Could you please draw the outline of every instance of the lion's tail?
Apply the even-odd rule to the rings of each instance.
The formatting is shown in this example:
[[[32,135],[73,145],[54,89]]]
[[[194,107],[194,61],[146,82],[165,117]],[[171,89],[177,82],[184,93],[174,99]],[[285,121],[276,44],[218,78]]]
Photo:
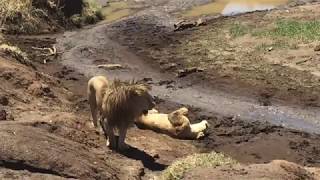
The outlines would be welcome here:
[[[88,83],[87,96],[88,94],[88,100],[90,107],[91,113],[93,120],[94,126],[97,127],[97,115],[98,111],[96,99],[96,90],[90,80]]]

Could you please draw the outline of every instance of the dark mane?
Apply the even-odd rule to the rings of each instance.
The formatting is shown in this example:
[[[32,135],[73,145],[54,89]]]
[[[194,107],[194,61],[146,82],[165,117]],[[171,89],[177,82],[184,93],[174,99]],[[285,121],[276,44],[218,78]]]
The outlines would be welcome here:
[[[133,101],[133,97],[139,97],[143,98],[147,97],[150,87],[147,85],[138,82],[134,80],[128,81],[122,81],[116,78],[105,91],[104,100],[103,100],[106,113],[106,117],[109,125],[118,127],[128,123],[128,121],[133,121],[140,109],[137,107],[136,102]],[[129,122],[130,124],[134,122]]]

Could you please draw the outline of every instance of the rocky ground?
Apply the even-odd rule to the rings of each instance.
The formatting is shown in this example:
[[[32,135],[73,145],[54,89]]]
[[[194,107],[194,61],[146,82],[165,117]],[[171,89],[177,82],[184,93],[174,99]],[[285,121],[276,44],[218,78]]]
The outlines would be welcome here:
[[[0,149],[0,178],[5,179],[68,179],[150,179],[157,175],[178,158],[196,153],[213,151],[222,152],[243,164],[232,167],[223,167],[207,169],[198,169],[186,174],[185,178],[194,179],[213,172],[218,177],[239,177],[256,179],[264,173],[276,170],[280,173],[273,173],[268,179],[297,178],[314,178],[320,164],[320,135],[316,134],[314,129],[301,125],[304,131],[287,127],[305,114],[312,116],[308,122],[313,126],[318,103],[316,90],[319,84],[314,81],[306,81],[316,69],[316,64],[300,65],[308,69],[301,72],[296,68],[287,72],[288,66],[281,66],[286,62],[279,62],[275,71],[247,71],[246,69],[256,65],[268,68],[275,67],[261,60],[255,63],[258,52],[252,52],[252,37],[242,36],[235,39],[226,37],[231,24],[236,21],[256,23],[264,17],[266,24],[286,10],[252,13],[235,17],[221,18],[208,21],[207,25],[174,32],[173,24],[181,18],[177,10],[186,9],[200,1],[180,1],[143,1],[134,15],[112,22],[104,22],[82,29],[59,34],[32,36],[19,36],[7,35],[2,37],[1,41],[17,46],[27,53],[29,61],[22,61],[8,52],[0,52],[0,125],[0,134],[2,138]],[[157,96],[157,108],[163,112],[169,112],[183,105],[190,108],[190,118],[193,123],[206,118],[210,124],[208,135],[203,139],[196,141],[186,141],[174,139],[151,131],[134,128],[130,129],[127,141],[132,147],[129,151],[121,154],[109,150],[105,145],[105,138],[87,125],[90,117],[86,97],[86,83],[89,77],[98,74],[108,75],[111,79],[117,77],[124,79],[143,79],[153,86],[153,94]],[[197,64],[190,62],[188,58],[206,60],[204,52],[211,50],[202,43],[194,44],[209,36],[205,33],[211,33],[212,41],[218,44],[209,44],[215,49],[222,49],[216,55],[221,63]],[[317,4],[291,8],[295,16],[311,18],[317,14]],[[245,111],[264,112],[278,112],[271,109],[287,112],[283,122],[269,123],[276,121],[275,116],[253,116]],[[259,58],[280,59],[287,59],[283,49],[278,49],[272,45],[275,50],[260,53]],[[308,56],[313,58],[307,63],[316,63],[317,53],[313,50],[315,42],[297,50],[309,52]],[[98,68],[99,64],[119,64],[125,68],[113,70]],[[54,47],[58,47],[58,54],[53,56],[44,55],[48,51],[33,48]],[[276,158],[292,162],[268,163]],[[239,64],[235,54],[248,61]],[[299,79],[287,85],[288,77]],[[201,69],[197,71],[185,72],[189,67]],[[225,63],[225,58],[235,58]],[[283,78],[277,73],[287,73]],[[296,58],[300,57],[298,52],[294,52]],[[264,78],[253,78],[253,74]],[[285,89],[295,87],[292,92]],[[313,99],[306,98],[313,93]],[[250,48],[245,53],[244,47]],[[305,12],[314,11],[312,15]],[[291,111],[300,113],[292,115]],[[185,77],[180,76],[185,73]]]

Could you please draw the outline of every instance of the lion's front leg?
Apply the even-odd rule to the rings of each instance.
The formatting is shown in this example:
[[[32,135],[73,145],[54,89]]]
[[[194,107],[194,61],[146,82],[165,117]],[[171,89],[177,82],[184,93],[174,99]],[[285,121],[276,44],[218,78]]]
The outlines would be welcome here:
[[[116,141],[116,137],[115,137],[113,128],[109,126],[107,126],[107,132],[109,137],[107,143],[107,144],[110,148],[111,149],[116,149],[116,145],[117,145]]]
[[[128,127],[121,127],[119,130],[119,135],[118,144],[118,148],[121,152],[122,151],[129,149],[129,147],[125,142],[125,140],[127,132]]]
[[[114,133],[114,132],[113,128],[109,126],[107,121],[104,119],[103,119],[99,122],[101,122],[102,129],[103,129],[106,140],[107,141],[106,144],[110,149],[116,149],[116,144],[117,146],[116,139]]]

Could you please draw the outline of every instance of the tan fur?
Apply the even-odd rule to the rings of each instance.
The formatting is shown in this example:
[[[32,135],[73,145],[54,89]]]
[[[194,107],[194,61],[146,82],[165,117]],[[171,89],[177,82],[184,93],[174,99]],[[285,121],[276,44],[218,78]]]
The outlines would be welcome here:
[[[101,117],[99,121],[106,136],[109,141],[109,146],[112,148],[116,148],[117,145],[120,151],[129,147],[124,143],[126,135],[127,129],[133,124],[135,119],[154,107],[153,97],[149,93],[150,87],[145,85],[134,82],[123,82],[116,80],[111,83],[103,76],[97,76],[90,79],[88,83],[88,94],[89,102],[91,109],[93,120],[95,127],[97,127],[97,113],[100,113]],[[116,128],[119,132],[119,138],[117,143],[116,141],[114,131]]]
[[[137,127],[153,130],[157,132],[163,133],[176,138],[185,139],[198,139],[204,136],[204,131],[208,128],[208,123],[205,119],[199,123],[191,124],[189,120],[186,116],[188,112],[187,108],[183,107],[169,114],[158,113],[158,111],[154,109],[149,111],[147,115],[143,115],[136,120]]]
[[[88,99],[90,107],[93,120],[94,127],[98,128],[98,116],[101,114],[97,114],[101,112],[102,108],[102,103],[103,97],[107,88],[109,84],[109,83],[106,77],[102,76],[94,76],[96,77],[92,77],[88,82],[88,90],[87,88]]]

